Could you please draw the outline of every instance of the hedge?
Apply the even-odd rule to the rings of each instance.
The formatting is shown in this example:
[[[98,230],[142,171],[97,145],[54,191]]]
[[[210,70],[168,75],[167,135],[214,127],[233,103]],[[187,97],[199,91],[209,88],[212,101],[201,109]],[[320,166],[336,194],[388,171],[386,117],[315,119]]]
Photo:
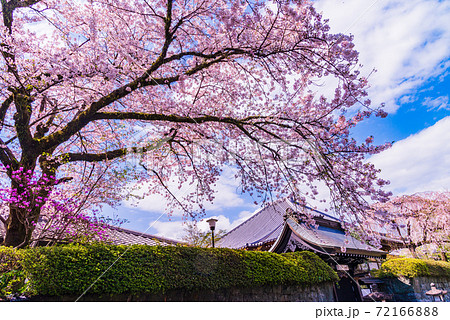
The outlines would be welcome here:
[[[307,252],[299,252],[279,255],[274,253],[236,250],[222,248],[170,247],[137,245],[123,246],[99,244],[45,247],[17,250],[0,247],[0,261],[7,260],[5,256],[15,263],[4,262],[4,268],[9,268],[9,272],[19,272],[22,278],[27,277],[27,292],[32,295],[48,295],[52,296],[81,294],[92,285],[88,292],[90,294],[156,294],[178,289],[188,290],[215,289],[231,287],[247,287],[280,284],[291,285],[304,285],[338,280],[337,274],[326,263],[313,253]]]
[[[424,276],[437,277],[445,277],[450,278],[450,263],[448,262],[431,260],[427,260],[408,258],[397,258],[395,259],[391,259],[383,263],[378,273],[378,277],[395,277],[402,276],[411,278]]]
[[[21,258],[21,251],[10,248],[4,247],[0,247],[0,298],[5,297],[12,294],[22,294],[26,289],[25,280],[25,276],[20,262]]]

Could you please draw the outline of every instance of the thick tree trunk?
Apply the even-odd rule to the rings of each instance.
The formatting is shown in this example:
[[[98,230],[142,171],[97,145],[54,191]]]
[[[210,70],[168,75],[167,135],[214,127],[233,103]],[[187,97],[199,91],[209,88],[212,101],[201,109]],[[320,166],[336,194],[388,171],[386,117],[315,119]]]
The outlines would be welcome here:
[[[18,167],[23,168],[22,173],[23,177],[12,179],[11,186],[14,194],[20,195],[21,200],[19,205],[16,203],[9,205],[9,215],[6,221],[6,233],[2,245],[20,248],[28,246],[32,237],[33,232],[41,214],[41,210],[45,203],[44,201],[36,202],[36,199],[47,199],[55,183],[54,177],[50,182],[48,179],[55,174],[55,169],[48,164],[45,157],[39,159],[41,170],[47,176],[42,176],[38,181],[40,186],[39,189],[30,185],[30,180],[33,174],[35,167],[37,158],[32,156],[22,155],[22,162]],[[47,179],[42,180],[43,177],[47,177]]]
[[[30,212],[27,208],[22,208],[15,206],[11,205],[9,209],[10,209],[10,213],[6,222],[6,232],[4,240],[3,245],[18,248],[22,248],[28,246],[33,232],[35,228],[35,224],[39,218],[40,210],[39,208],[36,208]]]
[[[417,246],[413,244],[410,244],[409,247],[409,249],[411,253],[413,258],[418,259],[419,257],[416,251],[416,248]]]
[[[10,247],[23,247],[27,242],[27,227],[24,221],[24,216],[22,210],[19,208],[10,206],[9,210],[10,210],[8,219],[6,221],[6,232],[5,239],[3,245]]]
[[[445,252],[440,252],[440,257],[442,261],[448,262],[448,260]]]

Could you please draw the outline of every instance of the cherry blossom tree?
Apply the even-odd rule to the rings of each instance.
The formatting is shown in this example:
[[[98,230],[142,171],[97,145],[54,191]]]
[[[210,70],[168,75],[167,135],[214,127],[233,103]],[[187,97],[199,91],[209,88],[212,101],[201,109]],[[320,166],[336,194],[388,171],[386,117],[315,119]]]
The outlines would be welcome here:
[[[374,205],[374,212],[379,223],[385,226],[396,237],[401,239],[414,257],[418,257],[417,248],[426,245],[432,244],[439,252],[442,259],[447,260],[445,253],[450,242],[450,192],[423,192],[410,195],[405,195],[396,197],[385,203]]]
[[[49,187],[47,183],[51,178],[44,176],[41,181],[20,170],[13,172],[13,178],[20,180],[22,185],[26,185],[23,193],[18,193],[17,189],[5,186],[0,187],[0,198],[3,202],[0,208],[0,219],[8,215],[10,206],[19,207],[31,214],[32,208],[29,199],[31,194],[36,205],[43,204],[38,222],[32,221],[24,221],[38,227],[34,231],[29,241],[36,243],[43,241],[47,243],[98,240],[108,240],[109,226],[119,225],[126,220],[102,216],[100,210],[102,205],[106,203],[113,205],[121,198],[110,194],[112,190],[118,192],[117,186],[123,184],[120,180],[109,177],[109,182],[116,186],[107,188],[104,178],[109,167],[105,165],[101,172],[93,172],[94,167],[90,168],[89,172],[84,172],[75,183],[64,185],[64,188],[54,188],[51,197],[43,198],[39,193]],[[2,236],[4,227],[0,226],[0,236]]]
[[[2,220],[6,229],[4,245],[22,247],[29,243],[37,221],[50,210],[52,200],[86,195],[85,190],[73,186],[87,180],[89,170],[105,174],[92,190],[97,190],[92,202],[117,201],[131,194],[124,189],[131,180],[148,187],[145,194],[160,193],[166,195],[168,207],[181,209],[188,216],[201,215],[201,202],[214,200],[214,186],[224,165],[236,168],[242,192],[252,193],[257,201],[270,200],[272,196],[294,193],[301,203],[317,197],[317,181],[325,182],[332,196],[329,205],[342,214],[362,212],[367,208],[366,199],[385,201],[388,195],[381,188],[387,182],[377,177],[378,170],[364,160],[366,155],[378,152],[389,146],[375,146],[371,136],[362,144],[350,138],[350,128],[371,115],[386,116],[380,108],[372,108],[366,92],[368,80],[358,72],[358,54],[349,35],[329,33],[328,25],[307,1],[297,0],[184,0],[102,0],[98,1],[2,0],[3,24],[1,28],[0,129],[0,160],[4,167],[4,180],[15,200],[4,200],[6,215]],[[180,187],[191,186],[183,196],[174,197],[173,181]],[[82,185],[89,187],[95,178]]]

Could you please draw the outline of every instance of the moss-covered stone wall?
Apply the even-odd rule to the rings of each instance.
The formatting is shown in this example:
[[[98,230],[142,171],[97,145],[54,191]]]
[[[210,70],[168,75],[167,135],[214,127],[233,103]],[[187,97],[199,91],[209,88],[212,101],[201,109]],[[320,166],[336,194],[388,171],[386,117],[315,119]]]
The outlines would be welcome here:
[[[393,294],[394,301],[404,302],[416,301],[425,302],[430,301],[439,300],[439,297],[433,297],[426,294],[427,291],[431,290],[431,283],[435,284],[437,289],[446,290],[450,292],[450,263],[441,261],[406,258],[399,258],[395,259],[391,259],[383,263],[377,275],[379,277],[384,279],[385,283],[385,292]],[[450,301],[450,294],[443,295],[444,301]]]
[[[212,296],[211,292],[218,292],[213,301],[225,301],[220,296],[243,300],[245,296],[253,296],[250,301],[275,301],[273,297],[278,296],[294,301],[329,300],[330,285],[338,280],[337,274],[322,260],[311,252],[299,252],[279,255],[267,252],[253,252],[220,248],[216,249],[185,247],[156,247],[138,245],[128,246],[117,246],[101,244],[90,244],[16,250],[0,247],[0,267],[4,268],[4,273],[0,278],[0,289],[3,296],[19,293],[23,293],[31,297],[71,297],[83,295],[108,299],[130,300],[148,299],[171,300],[170,296],[178,296],[178,301],[188,301],[197,295],[200,302]],[[309,292],[307,297],[301,298],[292,294],[293,290]],[[323,285],[325,293],[315,290]],[[242,294],[237,294],[235,290],[241,290]],[[201,291],[206,293],[202,298]]]
[[[446,277],[450,278],[450,262],[430,260],[407,258],[394,258],[396,259],[391,259],[383,263],[379,271],[379,277],[396,277],[400,276],[412,278],[415,277]]]
[[[78,301],[133,302],[334,302],[333,287],[333,282],[325,282],[313,285],[268,285],[264,286],[243,288],[244,287],[233,287],[210,290],[205,289],[193,290],[173,289],[161,294],[104,294],[98,295],[86,294]],[[64,295],[62,296],[33,296],[28,300],[33,301],[43,301],[68,302],[77,300],[80,296],[72,295]]]

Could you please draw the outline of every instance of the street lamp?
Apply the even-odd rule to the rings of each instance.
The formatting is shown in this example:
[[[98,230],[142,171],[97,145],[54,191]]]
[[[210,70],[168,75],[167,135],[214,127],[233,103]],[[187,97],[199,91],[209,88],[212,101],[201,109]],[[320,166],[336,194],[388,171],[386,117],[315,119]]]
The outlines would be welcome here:
[[[211,218],[206,221],[207,223],[208,221],[210,228],[210,229],[212,232],[212,248],[214,248],[215,247],[214,242],[214,233],[216,222],[219,220],[212,218]]]

